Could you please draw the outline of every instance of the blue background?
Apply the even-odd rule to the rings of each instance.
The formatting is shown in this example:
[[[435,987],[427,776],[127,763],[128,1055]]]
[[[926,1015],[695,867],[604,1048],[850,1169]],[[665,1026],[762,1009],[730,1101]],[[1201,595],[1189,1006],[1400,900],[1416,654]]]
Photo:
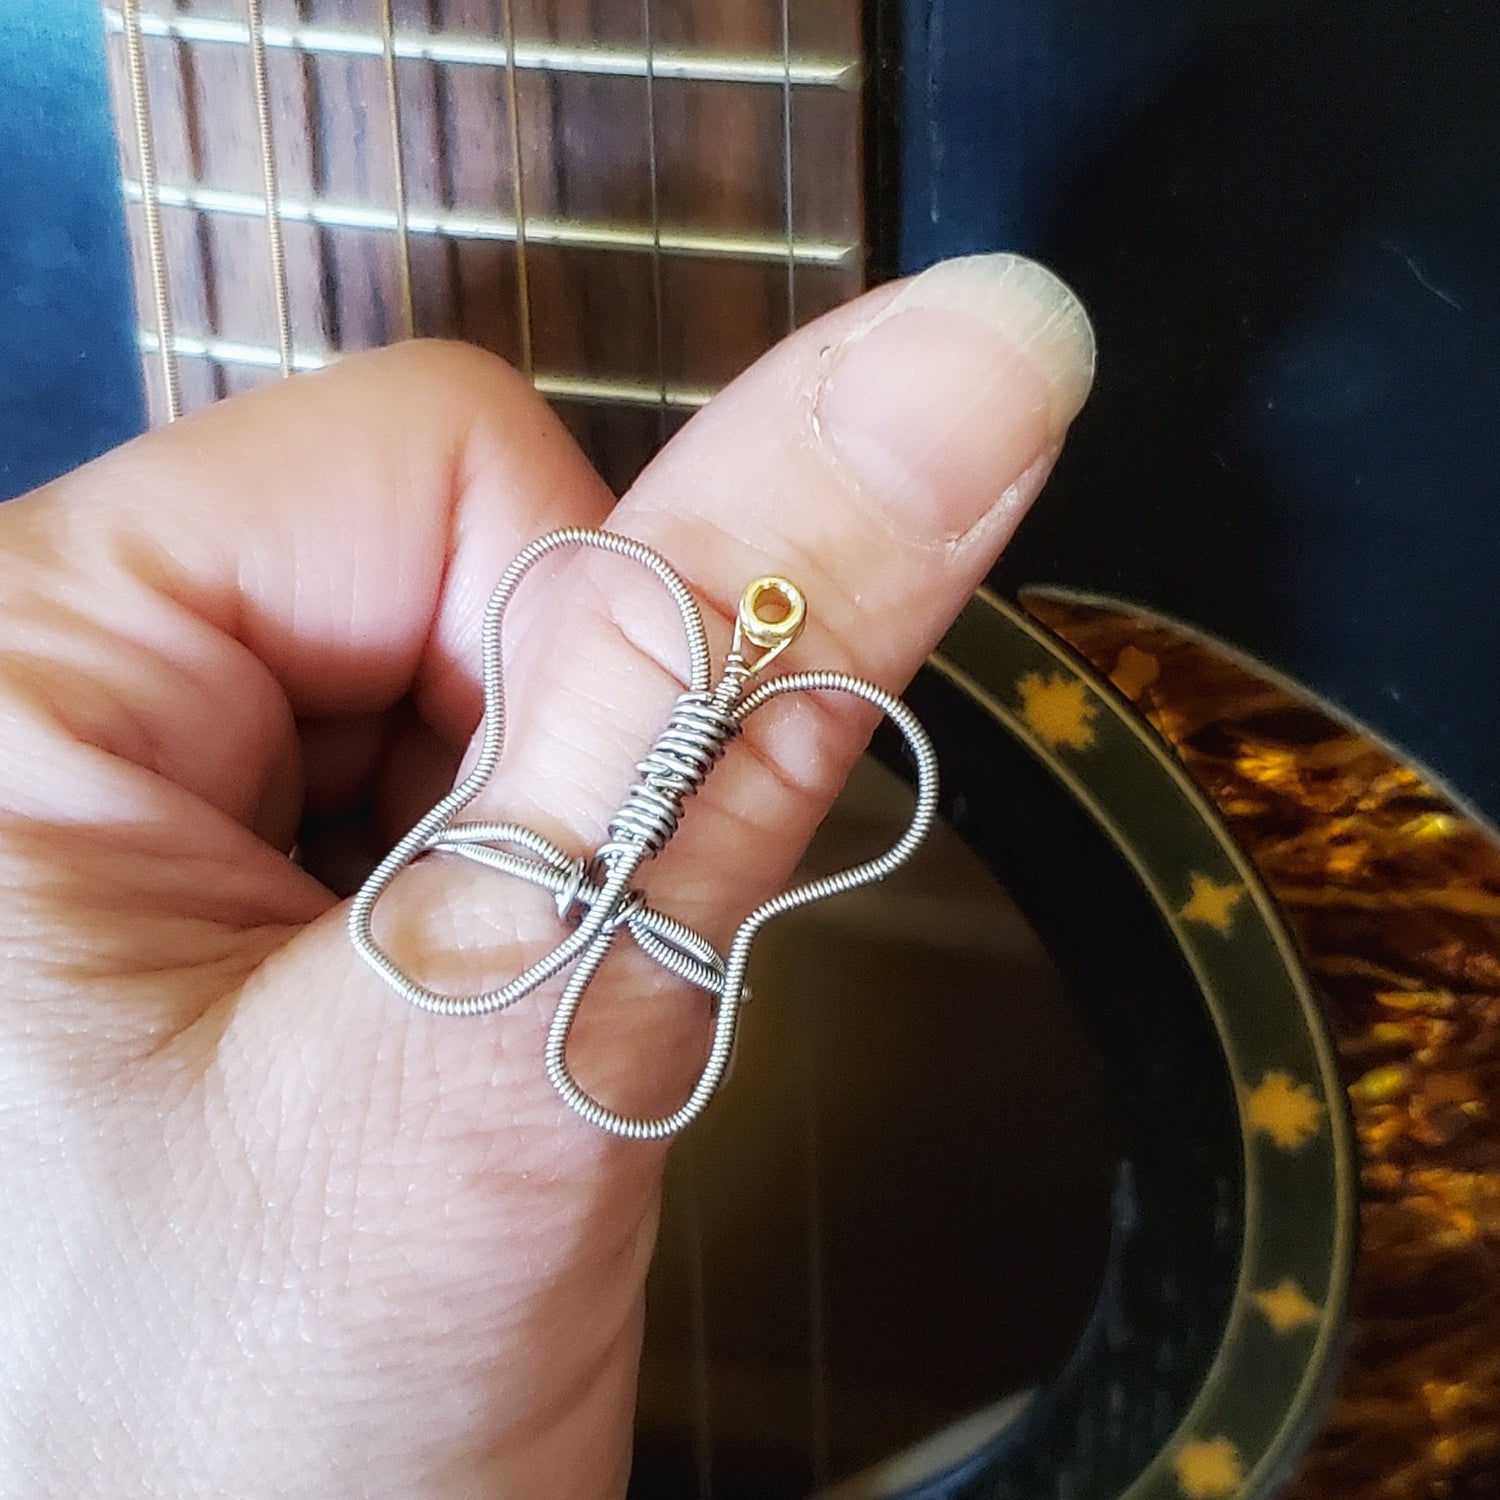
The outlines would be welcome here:
[[[115,149],[110,123],[99,7],[95,0],[0,0],[0,412],[0,495],[21,492],[124,440],[143,426],[143,399],[134,335]]]

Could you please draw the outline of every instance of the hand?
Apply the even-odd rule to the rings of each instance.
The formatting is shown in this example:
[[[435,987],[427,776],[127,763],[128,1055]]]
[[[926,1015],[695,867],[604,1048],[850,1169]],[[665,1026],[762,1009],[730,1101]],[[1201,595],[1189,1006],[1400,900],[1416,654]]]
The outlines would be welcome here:
[[[435,1018],[405,1006],[357,959],[323,871],[349,859],[349,843],[307,831],[368,824],[383,850],[450,785],[480,716],[478,622],[499,572],[528,540],[559,525],[609,526],[648,541],[693,583],[722,656],[728,615],[748,578],[784,572],[808,594],[810,624],[786,664],[845,668],[899,689],[984,575],[1042,483],[1093,373],[1088,321],[1060,284],[1027,261],[961,261],[843,308],[786,341],[697,416],[617,506],[530,386],[486,354],[424,343],[366,356],[229,403],[148,436],[0,512],[0,944],[0,1131],[5,1233],[0,1239],[0,1494],[20,1496],[549,1497],[617,1496],[626,1482],[644,1275],[651,1252],[663,1148],[604,1137],[562,1108],[541,1068],[550,990],[478,1021]],[[467,817],[514,816],[579,851],[593,846],[670,704],[684,661],[674,611],[645,573],[620,560],[579,554],[528,579],[506,631],[512,734],[500,775]],[[659,905],[717,940],[787,876],[873,727],[859,705],[801,698],[764,710],[713,774],[648,883]],[[558,936],[551,902],[524,885],[440,855],[404,871],[377,911],[377,931],[407,969],[450,991],[493,986]],[[635,1113],[673,1106],[700,1065],[707,1027],[701,996],[622,956],[590,988],[571,1057],[590,1090]]]

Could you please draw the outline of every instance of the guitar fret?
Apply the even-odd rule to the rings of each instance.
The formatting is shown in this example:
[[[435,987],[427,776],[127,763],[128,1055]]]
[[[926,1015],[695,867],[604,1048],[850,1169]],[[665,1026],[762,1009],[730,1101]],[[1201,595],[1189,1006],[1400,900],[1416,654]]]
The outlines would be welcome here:
[[[663,227],[658,238],[652,226],[528,217],[525,231],[528,244],[567,248],[654,253],[659,243],[662,252],[678,256],[785,264],[790,250],[783,235],[728,234]],[[457,239],[513,242],[517,236],[516,220],[507,216],[407,208],[404,227],[410,235],[434,235]],[[312,200],[281,199],[278,209],[283,222],[309,223],[322,228],[342,228],[396,233],[402,224],[394,210]],[[210,188],[161,185],[156,192],[160,206],[236,217],[265,218],[265,199],[256,195]],[[796,264],[846,270],[856,261],[860,247],[850,243],[805,239],[792,242],[791,252]],[[127,201],[140,202],[144,193],[139,180],[126,178],[122,183]]]
[[[538,391],[549,398],[603,404],[661,409],[695,410],[707,404],[716,392],[704,388],[659,383],[655,380],[639,381],[553,374],[539,371],[534,374],[533,383]]]
[[[173,342],[176,354],[184,358],[206,359],[214,363],[278,371],[282,366],[282,356],[278,347],[270,345],[257,345],[216,338],[176,333]],[[336,356],[312,352],[300,346],[292,353],[291,367],[294,372],[301,373],[322,369],[333,363]],[[156,354],[160,347],[156,334],[148,329],[137,329],[137,345],[144,354]]]
[[[708,388],[625,379],[579,376],[537,370],[532,377],[535,388],[547,398],[636,408],[694,410],[706,404],[716,392]],[[249,344],[228,340],[177,334],[173,340],[178,357],[208,360],[216,364],[270,370],[281,368],[281,352],[274,346]],[[340,357],[337,353],[317,353],[299,347],[293,356],[293,367],[298,373],[326,368]],[[160,347],[156,333],[143,329],[137,331],[138,346],[144,354],[156,354]]]
[[[649,60],[644,50],[600,45],[569,45],[551,41],[518,39],[514,49],[514,67],[523,70],[645,78],[649,70],[655,78],[707,83],[772,85],[778,87],[856,89],[859,83],[859,65],[855,60],[808,57],[748,56],[656,49]],[[446,32],[397,32],[392,43],[396,58],[446,65],[504,68],[512,64],[510,51],[503,40]],[[263,37],[268,48],[353,57],[384,57],[386,42],[379,33],[298,24],[265,25]],[[141,13],[141,35],[188,42],[249,46],[249,28],[241,23],[182,14],[158,15]],[[107,6],[104,11],[107,27],[115,33],[124,29],[121,10]]]

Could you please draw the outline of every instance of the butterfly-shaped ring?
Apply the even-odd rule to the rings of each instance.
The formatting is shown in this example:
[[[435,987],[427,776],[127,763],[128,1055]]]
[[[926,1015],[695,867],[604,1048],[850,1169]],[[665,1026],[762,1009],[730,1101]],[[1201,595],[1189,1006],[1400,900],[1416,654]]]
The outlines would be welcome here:
[[[786,579],[767,577],[752,581],[741,597],[730,651],[716,683],[700,610],[686,582],[658,553],[632,538],[605,530],[569,528],[548,533],[524,548],[503,574],[487,605],[482,636],[484,715],[477,758],[470,773],[397,844],[366,881],[349,908],[349,934],[357,951],[397,992],[420,1009],[463,1017],[504,1009],[571,966],[571,972],[551,1023],[545,1051],[545,1067],[556,1092],[578,1114],[603,1130],[632,1139],[657,1139],[679,1132],[706,1108],[729,1066],[753,940],[774,916],[885,878],[909,858],[929,832],[938,806],[936,754],[919,720],[899,698],[860,678],[840,671],[808,671],[766,678],[762,670],[796,640],[806,619],[801,591]],[[667,588],[681,616],[689,652],[688,689],[679,696],[663,731],[637,769],[637,778],[610,824],[606,841],[589,856],[572,857],[532,829],[511,822],[453,822],[494,772],[505,748],[506,718],[501,641],[503,618],[522,579],[538,561],[557,550],[590,547],[628,558],[650,569]],[[835,692],[856,696],[879,708],[902,735],[917,767],[914,815],[902,837],[881,855],[851,868],[790,888],[762,903],[743,920],[724,956],[693,930],[648,905],[632,883],[641,865],[664,849],[679,824],[686,800],[698,790],[750,714],[774,698],[797,692]],[[498,988],[468,995],[443,994],[411,979],[377,943],[372,926],[375,906],[396,875],[417,857],[439,851],[457,854],[547,889],[572,929],[554,948]],[[566,1048],[585,991],[622,929],[663,968],[714,996],[713,1031],[706,1062],[685,1101],[666,1115],[646,1117],[619,1114],[581,1088],[569,1069]]]

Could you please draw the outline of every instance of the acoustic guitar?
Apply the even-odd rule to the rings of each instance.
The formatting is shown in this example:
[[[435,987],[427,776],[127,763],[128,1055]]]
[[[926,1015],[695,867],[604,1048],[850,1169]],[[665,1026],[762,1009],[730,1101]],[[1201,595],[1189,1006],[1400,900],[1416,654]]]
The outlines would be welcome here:
[[[733,1087],[676,1151],[652,1283],[632,1495],[996,1497],[1480,1497],[1500,1486],[1500,848],[1451,798],[1309,693],[1183,627],[1099,597],[1050,590],[977,598],[912,691],[945,763],[945,832],[906,880],[786,934],[765,962]],[[937,54],[963,46],[944,7],[790,0],[117,0],[103,8],[146,406],[153,421],[414,333],[462,337],[503,354],[551,399],[610,482],[621,489],[692,411],[778,337],[925,250],[974,248],[933,241],[911,168],[913,50],[920,48],[938,142]],[[874,841],[900,808],[900,765],[878,742],[812,857]]]

